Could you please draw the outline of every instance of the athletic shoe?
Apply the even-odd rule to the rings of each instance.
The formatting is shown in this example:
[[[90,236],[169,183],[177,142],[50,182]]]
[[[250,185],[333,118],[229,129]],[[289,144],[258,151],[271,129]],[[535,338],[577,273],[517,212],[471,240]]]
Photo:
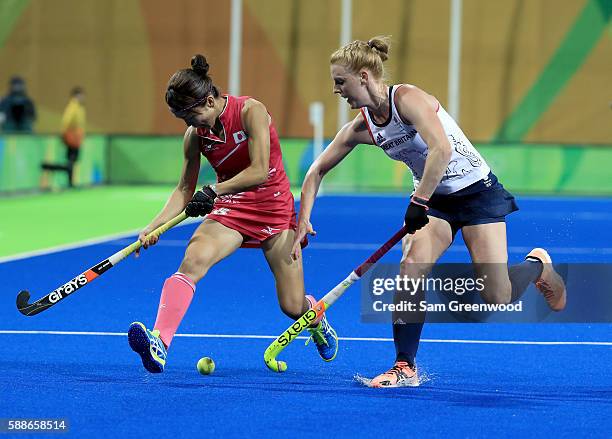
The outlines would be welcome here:
[[[148,372],[155,373],[160,373],[164,371],[167,355],[167,350],[160,337],[158,330],[149,331],[141,322],[135,322],[130,325],[128,332],[128,339],[131,349],[135,352],[140,355],[143,365]]]
[[[418,385],[418,379],[416,369],[410,366],[408,362],[404,361],[397,361],[391,369],[384,373],[379,375],[372,379],[369,385],[371,387],[381,388],[385,387],[386,388]]]
[[[328,362],[333,360],[336,356],[338,351],[338,338],[335,331],[328,322],[326,316],[323,316],[323,318],[315,328],[307,328],[311,335],[306,342],[306,346],[313,339],[320,356],[323,360]]]
[[[543,295],[550,308],[554,311],[560,311],[564,309],[566,305],[566,291],[565,284],[562,278],[554,269],[551,258],[547,251],[541,248],[534,248],[525,258],[535,258],[542,262],[543,268],[540,278],[535,281],[535,286]]]

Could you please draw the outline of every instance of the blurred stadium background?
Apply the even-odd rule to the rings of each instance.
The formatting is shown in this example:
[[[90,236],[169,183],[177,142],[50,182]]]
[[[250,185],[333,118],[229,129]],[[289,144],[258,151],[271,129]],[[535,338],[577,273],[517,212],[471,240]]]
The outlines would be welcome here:
[[[208,56],[213,78],[224,91],[228,92],[232,1],[183,0],[179,1],[3,0],[0,4],[0,84],[7,84],[13,74],[24,76],[39,113],[34,137],[2,137],[2,176],[0,188],[4,193],[38,188],[38,162],[54,144],[68,92],[77,83],[87,90],[88,134],[81,180],[84,184],[174,183],[180,162],[179,145],[184,126],[170,115],[162,98],[167,80],[176,69],[186,67],[194,52]],[[512,190],[553,193],[612,193],[607,173],[597,172],[612,142],[611,103],[612,44],[609,33],[610,0],[515,0],[499,2],[464,0],[462,14],[460,97],[460,123]],[[305,152],[312,137],[308,104],[318,101],[325,105],[324,135],[329,138],[337,131],[338,105],[329,76],[328,55],[340,45],[342,1],[244,0],[242,10],[242,47],[239,91],[266,102],[282,137],[290,178],[297,187],[309,156]],[[353,0],[350,39],[365,39],[381,33],[393,36],[392,56],[387,66],[391,82],[410,82],[432,92],[448,107],[450,1]],[[407,172],[386,160],[377,160],[368,149],[355,156],[352,175],[335,176],[339,188],[406,191]],[[358,169],[367,163],[376,166]]]

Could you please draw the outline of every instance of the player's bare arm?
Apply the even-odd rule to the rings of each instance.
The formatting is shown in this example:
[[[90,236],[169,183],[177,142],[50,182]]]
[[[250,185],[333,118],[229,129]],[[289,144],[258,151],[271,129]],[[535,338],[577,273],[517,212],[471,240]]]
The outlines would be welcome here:
[[[216,185],[215,192],[220,195],[240,192],[252,187],[264,183],[268,177],[270,154],[270,133],[269,129],[270,117],[264,105],[255,99],[250,99],[245,102],[241,115],[242,122],[247,132],[249,153],[251,164],[242,171],[230,179]]]
[[[437,101],[430,95],[418,88],[410,85],[405,85],[398,89],[396,95],[396,105],[401,117],[406,121],[411,121],[429,148],[423,176],[415,193],[418,198],[429,199],[440,182],[451,157],[451,146],[436,113]]]

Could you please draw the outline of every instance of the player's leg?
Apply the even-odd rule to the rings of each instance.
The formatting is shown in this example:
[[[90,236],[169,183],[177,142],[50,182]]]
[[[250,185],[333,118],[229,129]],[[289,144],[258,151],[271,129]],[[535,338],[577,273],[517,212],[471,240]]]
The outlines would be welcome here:
[[[507,265],[508,259],[506,237],[506,222],[494,222],[494,223],[463,226],[462,231],[463,239],[470,253],[476,276],[484,281],[485,287],[481,295],[486,303],[511,303],[513,287],[509,275]],[[522,287],[526,288],[533,279],[538,276],[541,269],[541,264],[533,264],[525,266],[517,275],[514,286],[516,290]]]
[[[477,276],[484,279],[485,283],[483,298],[487,303],[510,303],[519,299],[532,281],[542,293],[552,310],[558,311],[564,308],[566,297],[564,282],[561,277],[554,271],[550,257],[544,249],[533,249],[522,263],[507,267],[507,259],[506,226],[505,222],[494,222],[494,223],[471,225],[462,228],[463,237],[469,250],[474,263]]]
[[[286,230],[262,242],[262,249],[275,279],[277,297],[282,311],[292,319],[296,320],[317,302],[314,297],[305,295],[303,268],[301,257],[296,260],[291,257],[291,250],[295,234],[294,230]],[[338,347],[337,335],[325,316],[319,322],[315,322],[313,327],[308,329],[320,355],[326,362],[334,359],[337,353]]]
[[[295,232],[292,230],[285,230],[262,242],[262,249],[268,264],[274,276],[276,285],[276,289],[279,305],[283,313],[293,320],[297,319],[306,311],[311,307],[305,296],[305,291],[301,258],[295,260],[290,256],[290,252],[285,251],[291,244]]]
[[[165,282],[162,291],[158,313],[154,328],[160,331],[160,336],[166,346],[169,346],[176,331],[190,303],[195,291],[195,284],[201,280],[212,266],[231,254],[241,245],[243,238],[240,233],[215,221],[207,219],[198,227],[190,240],[177,273],[169,277]]]
[[[413,235],[409,236],[403,240],[403,256],[400,265],[400,276],[405,276],[416,279],[428,275],[432,267],[438,259],[451,244],[454,234],[450,225],[447,221],[430,215],[428,224]],[[410,312],[409,314],[403,313],[394,313],[392,317],[394,342],[396,350],[396,361],[394,366],[388,371],[374,378],[370,384],[375,387],[393,387],[406,384],[415,381],[416,375],[415,359],[425,318],[425,312]],[[404,293],[396,294],[396,300],[407,300],[418,303],[424,293],[420,289],[413,297],[403,297]]]
[[[156,320],[153,331],[149,331],[142,323],[136,322],[131,325],[128,334],[130,345],[135,352],[139,353],[147,370],[154,373],[163,371],[168,348],[190,304],[195,292],[195,285],[207,272],[212,266],[235,251],[241,245],[243,238],[241,234],[215,221],[205,220],[194,233],[188,245],[182,262],[177,273],[166,279],[163,286]]]
[[[179,268],[179,272],[185,274],[195,283],[202,279],[211,267],[238,249],[242,243],[244,238],[239,232],[213,220],[207,219],[201,223],[192,236],[189,242],[183,259]]]

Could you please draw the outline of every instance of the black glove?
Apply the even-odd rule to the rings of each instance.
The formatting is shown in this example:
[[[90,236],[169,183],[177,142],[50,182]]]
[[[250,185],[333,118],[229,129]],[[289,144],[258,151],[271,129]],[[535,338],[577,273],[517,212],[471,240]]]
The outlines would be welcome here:
[[[426,202],[429,200],[413,196],[405,213],[405,224],[407,227],[409,234],[412,234],[426,225],[429,221],[427,214],[428,207]]]
[[[205,216],[213,210],[214,202],[217,195],[211,186],[204,186],[196,192],[185,208],[185,213],[190,217]]]

